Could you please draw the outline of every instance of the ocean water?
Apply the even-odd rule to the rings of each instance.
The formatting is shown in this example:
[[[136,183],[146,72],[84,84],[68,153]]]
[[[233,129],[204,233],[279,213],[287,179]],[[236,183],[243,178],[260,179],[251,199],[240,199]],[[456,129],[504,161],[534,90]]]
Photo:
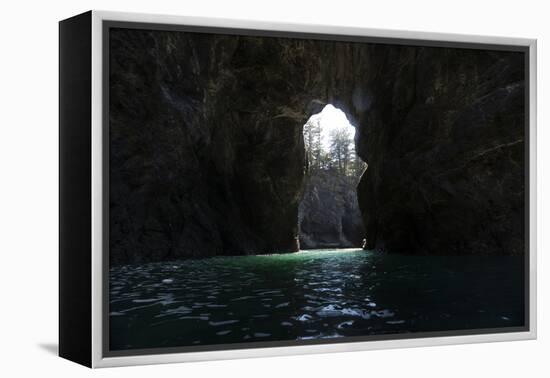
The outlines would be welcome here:
[[[110,350],[225,344],[261,341],[301,340],[402,333],[513,327],[524,325],[524,257],[497,256],[493,257],[467,256],[415,256],[377,253],[358,249],[339,249],[335,250],[311,250],[290,254],[213,258],[120,266],[110,269]]]

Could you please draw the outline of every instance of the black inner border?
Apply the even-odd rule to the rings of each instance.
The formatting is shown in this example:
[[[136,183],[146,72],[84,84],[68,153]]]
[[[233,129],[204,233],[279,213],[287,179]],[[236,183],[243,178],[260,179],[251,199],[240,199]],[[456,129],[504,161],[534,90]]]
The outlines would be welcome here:
[[[372,341],[475,335],[530,331],[530,279],[530,233],[530,187],[529,183],[530,173],[530,107],[530,64],[529,46],[480,43],[452,42],[440,40],[431,40],[342,35],[231,28],[120,21],[102,21],[102,127],[103,137],[102,144],[103,214],[102,225],[103,229],[102,252],[103,256],[102,277],[102,357],[138,356],[143,355],[199,352],[262,348],[285,347]],[[351,336],[332,339],[302,340],[291,340],[191,346],[118,350],[114,351],[110,350],[109,297],[109,189],[110,162],[109,151],[110,147],[109,130],[109,34],[111,28],[120,28],[159,31],[173,31],[218,34],[232,35],[310,39],[325,41],[333,41],[403,45],[422,47],[443,47],[522,52],[525,57],[525,76],[524,80],[525,94],[524,157],[525,189],[525,230],[524,241],[525,247],[524,280],[525,294],[524,298],[525,308],[525,325],[521,327],[513,327],[405,333],[361,336]]]

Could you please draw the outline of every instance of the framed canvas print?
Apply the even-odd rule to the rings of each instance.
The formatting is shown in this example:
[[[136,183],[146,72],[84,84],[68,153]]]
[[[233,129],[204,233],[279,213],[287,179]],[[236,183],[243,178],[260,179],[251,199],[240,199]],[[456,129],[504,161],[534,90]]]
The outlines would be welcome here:
[[[416,346],[527,339],[536,337],[535,256],[536,244],[536,44],[536,40],[197,18],[91,11],[60,22],[60,355],[83,365],[95,367]]]

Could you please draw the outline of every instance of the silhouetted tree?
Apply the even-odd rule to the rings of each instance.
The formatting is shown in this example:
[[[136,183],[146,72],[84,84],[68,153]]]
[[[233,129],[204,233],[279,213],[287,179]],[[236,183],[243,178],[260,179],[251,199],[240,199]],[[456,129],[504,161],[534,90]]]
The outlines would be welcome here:
[[[304,140],[309,168],[313,172],[321,170],[333,170],[339,174],[357,178],[363,173],[366,165],[355,153],[354,143],[351,129],[347,127],[333,129],[328,136],[329,147],[323,144],[323,134],[327,132],[323,129],[320,117],[314,115],[308,120],[303,129]]]
[[[330,154],[332,162],[334,163],[340,173],[346,175],[348,174],[348,170],[352,157],[352,145],[353,141],[351,136],[351,132],[347,128],[342,128],[333,130],[330,135]]]
[[[310,168],[315,169],[320,169],[323,152],[321,141],[321,125],[319,117],[311,117],[305,125],[303,130],[305,146]]]

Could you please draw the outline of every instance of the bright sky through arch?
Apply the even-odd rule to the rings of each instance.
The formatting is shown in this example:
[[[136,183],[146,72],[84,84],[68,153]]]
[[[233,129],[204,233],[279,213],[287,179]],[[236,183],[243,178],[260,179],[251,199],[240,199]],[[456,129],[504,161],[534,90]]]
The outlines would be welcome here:
[[[330,104],[327,104],[320,113],[312,115],[310,119],[319,119],[321,127],[321,143],[324,150],[328,151],[330,147],[330,136],[332,131],[344,128],[349,130],[353,140],[355,133],[355,127],[353,127],[347,118],[344,112]]]

